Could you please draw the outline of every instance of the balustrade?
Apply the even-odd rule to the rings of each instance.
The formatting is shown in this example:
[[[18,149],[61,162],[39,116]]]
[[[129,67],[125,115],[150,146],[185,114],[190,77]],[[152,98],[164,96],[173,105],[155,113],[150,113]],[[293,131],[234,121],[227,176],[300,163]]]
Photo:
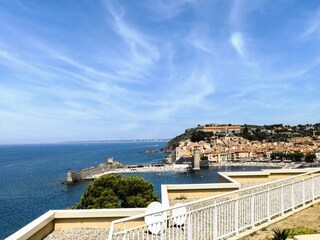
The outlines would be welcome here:
[[[145,223],[135,227],[126,228],[127,223],[144,218],[146,214],[113,221],[110,231],[109,240],[136,239],[146,240],[183,239],[191,240],[196,239],[220,240],[237,235],[242,232],[253,228],[272,219],[280,216],[287,212],[303,206],[307,203],[313,201],[320,196],[320,170],[314,171],[289,178],[259,185],[235,191],[218,196],[192,202],[176,207],[171,207],[161,211],[151,214],[160,214],[165,211],[167,218],[163,221],[152,224],[158,224],[162,229],[158,235],[151,234],[148,230],[148,227]],[[182,207],[186,207],[187,212],[180,216],[186,222],[178,226],[175,222],[177,216],[172,216],[172,210]]]

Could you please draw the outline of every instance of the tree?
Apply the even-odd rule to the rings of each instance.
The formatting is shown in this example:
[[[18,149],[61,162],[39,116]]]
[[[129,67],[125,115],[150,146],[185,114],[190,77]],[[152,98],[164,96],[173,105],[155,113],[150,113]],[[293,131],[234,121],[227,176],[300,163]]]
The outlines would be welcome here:
[[[79,203],[74,207],[80,209],[88,209],[111,208],[129,208],[146,207],[150,203],[154,201],[159,201],[158,197],[153,191],[153,187],[152,183],[145,181],[142,177],[134,176],[124,177],[120,175],[109,174],[96,179],[92,182],[91,182],[82,196]]]
[[[316,155],[313,153],[308,153],[307,155],[306,153],[305,162],[314,162],[316,159]]]
[[[191,141],[193,142],[197,142],[204,141],[209,139],[211,139],[209,138],[213,136],[213,133],[211,132],[210,132],[197,131],[193,132],[190,138]]]
[[[201,156],[201,158],[199,159],[206,161],[208,160],[208,156]]]
[[[248,135],[249,133],[248,127],[246,125],[243,130],[243,135]]]

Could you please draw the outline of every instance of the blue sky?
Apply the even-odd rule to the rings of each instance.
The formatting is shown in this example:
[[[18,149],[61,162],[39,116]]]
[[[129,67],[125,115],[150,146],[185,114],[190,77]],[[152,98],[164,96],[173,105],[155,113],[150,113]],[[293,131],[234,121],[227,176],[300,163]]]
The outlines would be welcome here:
[[[169,138],[181,133],[187,128],[206,123],[237,123],[268,124],[277,123],[294,124],[319,122],[320,98],[320,5],[319,1],[286,0],[278,1],[240,0],[203,1],[199,0],[99,1],[64,0],[44,1],[0,0],[0,143],[30,143],[84,140],[148,138]]]

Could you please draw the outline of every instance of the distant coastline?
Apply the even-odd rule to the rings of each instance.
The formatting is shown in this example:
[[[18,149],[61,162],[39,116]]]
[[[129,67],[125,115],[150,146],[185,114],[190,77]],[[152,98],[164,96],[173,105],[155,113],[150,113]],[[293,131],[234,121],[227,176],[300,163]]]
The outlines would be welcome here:
[[[62,144],[67,144],[71,143],[75,144],[80,143],[85,143],[89,144],[94,143],[126,143],[143,142],[167,142],[171,139],[164,139],[161,138],[157,139],[136,139],[112,140],[101,140],[83,141],[68,141],[58,142]]]

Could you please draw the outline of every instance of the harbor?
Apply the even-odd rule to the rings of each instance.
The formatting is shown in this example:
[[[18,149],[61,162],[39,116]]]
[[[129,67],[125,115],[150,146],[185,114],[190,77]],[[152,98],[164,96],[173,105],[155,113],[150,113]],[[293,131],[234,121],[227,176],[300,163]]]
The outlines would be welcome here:
[[[200,158],[195,158],[199,161],[196,165],[194,160],[188,163],[180,164],[161,164],[163,163],[155,164],[128,164],[126,165],[119,162],[114,161],[113,158],[108,158],[106,162],[102,163],[95,167],[86,168],[76,172],[72,172],[69,168],[67,175],[67,180],[63,183],[68,184],[72,184],[83,181],[96,179],[104,175],[111,174],[139,173],[160,173],[169,172],[186,173],[191,170],[196,171],[200,170],[200,168],[217,167],[242,167],[243,171],[248,167],[278,168],[287,169],[291,169],[304,167],[304,165],[300,163],[295,163],[293,162],[289,163],[283,162],[261,161],[241,161],[243,162],[235,161],[231,161],[216,163],[209,163],[203,166],[200,162]]]

